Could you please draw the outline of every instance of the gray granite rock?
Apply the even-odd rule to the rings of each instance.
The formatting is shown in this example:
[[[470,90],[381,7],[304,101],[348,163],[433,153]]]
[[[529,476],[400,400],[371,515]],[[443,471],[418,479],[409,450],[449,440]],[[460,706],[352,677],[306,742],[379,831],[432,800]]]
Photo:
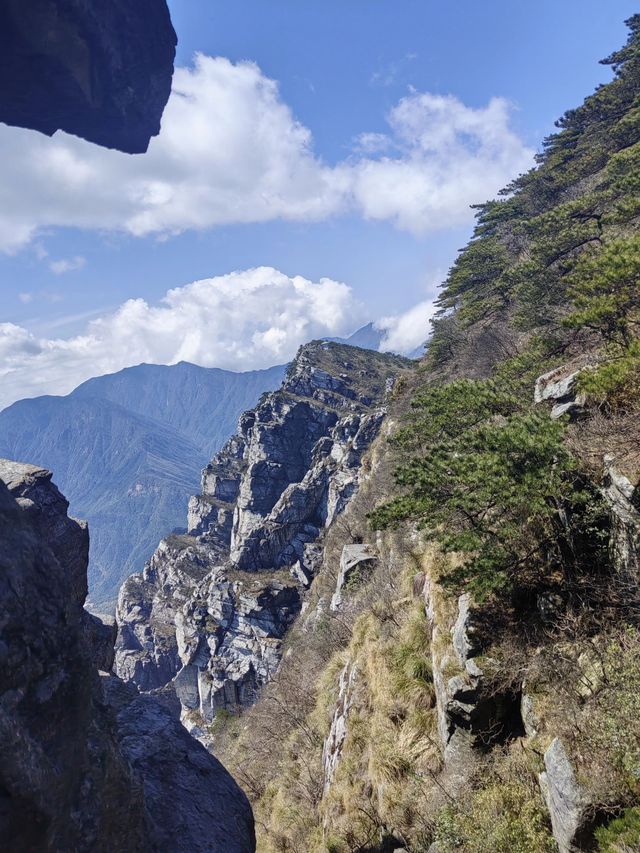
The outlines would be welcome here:
[[[324,791],[327,792],[333,781],[341,758],[343,745],[347,735],[347,726],[349,714],[353,700],[353,694],[358,673],[356,664],[348,662],[341,672],[339,679],[339,688],[337,700],[332,719],[329,733],[325,739],[323,746]]]
[[[602,487],[602,493],[609,507],[612,521],[612,530],[610,544],[614,564],[619,575],[632,586],[636,586],[640,580],[640,512],[638,508],[638,497],[636,488],[624,475],[615,468],[615,458],[611,455],[605,455],[604,460],[605,474]]]
[[[335,611],[339,609],[342,603],[344,587],[357,569],[364,570],[372,566],[377,559],[377,554],[374,547],[369,544],[350,544],[344,546],[341,554],[339,574],[336,583],[336,590],[333,595],[330,606],[331,610]]]
[[[585,395],[577,390],[577,379],[580,371],[567,372],[567,368],[559,367],[541,376],[536,380],[534,394],[534,402],[539,403],[547,401],[553,403],[551,414],[551,419],[557,419],[566,414],[572,417],[577,417],[583,412],[586,401]]]
[[[84,611],[88,549],[87,526],[68,517],[66,501],[52,482],[50,472],[37,467],[0,460],[0,787],[3,792],[0,822],[2,849],[9,851],[75,851],[79,853],[104,853],[122,850],[144,853],[185,850],[250,853],[255,849],[252,812],[244,794],[215,758],[191,738],[172,713],[154,698],[140,698],[134,684],[127,685],[111,674],[98,677],[98,670],[111,668],[113,625]]]
[[[452,631],[453,646],[461,665],[465,666],[470,658],[479,651],[477,639],[475,636],[475,629],[471,604],[471,597],[467,592],[459,597],[458,602],[458,616]]]
[[[378,433],[383,419],[387,381],[409,364],[401,358],[325,342],[315,342],[301,348],[280,389],[262,396],[256,408],[241,415],[236,434],[203,470],[202,493],[189,503],[189,535],[165,539],[140,575],[133,575],[121,588],[117,611],[119,630],[115,667],[117,674],[147,692],[172,688],[181,700],[185,724],[207,743],[208,727],[218,711],[253,704],[260,688],[276,673],[282,656],[282,639],[302,608],[302,599],[322,561],[321,532],[342,512],[359,487],[363,456]]]
[[[586,793],[577,781],[574,769],[563,745],[559,738],[555,738],[544,754],[545,771],[540,776],[540,782],[550,815],[553,833],[560,853],[571,853],[578,849],[585,849],[583,845],[590,833],[590,802]]]

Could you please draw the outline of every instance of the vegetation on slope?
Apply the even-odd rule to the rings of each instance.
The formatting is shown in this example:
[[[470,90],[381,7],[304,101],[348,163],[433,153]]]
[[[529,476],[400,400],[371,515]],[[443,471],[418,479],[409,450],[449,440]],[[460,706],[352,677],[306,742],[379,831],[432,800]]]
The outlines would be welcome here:
[[[225,732],[220,750],[254,798],[263,852],[427,850],[525,853],[556,849],[539,783],[543,754],[555,736],[563,741],[592,810],[585,827],[591,849],[622,852],[640,848],[639,582],[621,572],[611,548],[612,518],[601,493],[604,454],[614,454],[616,468],[636,484],[640,470],[638,433],[640,353],[640,16],[632,17],[628,44],[606,60],[615,78],[558,121],[558,132],[546,140],[536,168],[512,183],[499,200],[479,206],[475,235],[454,265],[444,286],[428,355],[412,379],[396,390],[395,434],[366,485],[327,538],[325,568],[314,584],[305,621],[292,632],[286,664],[257,707]],[[445,681],[461,674],[447,654],[458,593],[470,592],[485,623],[481,658],[495,696],[526,693],[532,710],[526,734],[515,727],[501,738],[488,737],[477,764],[455,787],[443,764],[432,662],[439,661]],[[327,611],[341,544],[372,540],[379,529],[379,566],[348,591],[348,607],[332,617]],[[578,389],[587,396],[579,417],[550,419],[548,406],[533,404],[534,378],[556,367],[579,371]],[[336,707],[345,709],[337,684],[346,667],[357,667],[340,758],[332,783],[324,788],[323,750]],[[427,632],[423,598],[414,584],[422,569],[431,580],[431,617],[441,631]]]

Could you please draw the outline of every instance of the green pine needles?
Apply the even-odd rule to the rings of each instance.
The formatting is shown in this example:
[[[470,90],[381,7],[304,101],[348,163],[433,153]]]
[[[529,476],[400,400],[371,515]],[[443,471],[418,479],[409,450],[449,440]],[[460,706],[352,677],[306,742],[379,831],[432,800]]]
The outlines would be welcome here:
[[[597,502],[592,492],[584,487],[573,460],[564,443],[565,422],[551,420],[547,410],[534,410],[516,382],[460,380],[421,391],[414,399],[411,416],[394,441],[404,460],[394,473],[403,493],[371,513],[370,521],[377,528],[394,527],[410,519],[440,544],[442,550],[463,555],[462,565],[446,579],[453,587],[470,589],[479,601],[494,593],[507,592],[515,586],[537,586],[557,570],[573,573],[578,555],[575,548],[576,534]]]
[[[613,240],[597,253],[583,254],[570,277],[570,294],[575,310],[565,319],[565,325],[575,328],[589,328],[599,333],[603,339],[604,345],[597,367],[584,373],[581,379],[582,389],[599,402],[608,401],[627,403],[638,395],[638,381],[640,377],[640,341],[637,336],[640,323],[640,235]]]

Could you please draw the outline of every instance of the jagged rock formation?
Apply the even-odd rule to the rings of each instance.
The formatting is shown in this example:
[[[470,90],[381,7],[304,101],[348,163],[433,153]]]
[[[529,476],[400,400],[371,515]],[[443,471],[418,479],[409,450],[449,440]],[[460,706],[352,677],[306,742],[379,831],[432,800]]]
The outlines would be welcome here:
[[[90,615],[82,608],[87,589],[88,534],[86,524],[67,517],[68,504],[51,480],[51,473],[38,467],[0,460],[0,734],[0,834],[4,851],[154,851],[183,850],[249,853],[254,849],[252,813],[246,798],[220,763],[189,736],[166,709],[150,698],[141,698],[114,676],[97,670],[111,666],[113,627]]]
[[[170,93],[176,42],[166,0],[139,0],[134,4],[121,0],[103,4],[97,9],[80,0],[5,0],[0,11],[0,121],[37,130],[50,136],[60,129],[101,145],[131,153],[146,152],[151,137],[159,133],[161,117]]]
[[[163,541],[141,575],[133,575],[121,588],[117,612],[119,628],[116,672],[142,689],[173,693],[180,701],[183,720],[204,737],[203,725],[212,722],[218,710],[252,705],[260,687],[270,679],[279,666],[283,637],[301,608],[303,596],[322,558],[317,541],[322,532],[343,510],[359,486],[363,454],[377,434],[384,415],[384,402],[396,376],[408,365],[405,359],[327,342],[315,342],[300,349],[279,391],[264,395],[258,406],[240,417],[238,432],[203,471],[202,493],[189,502],[189,535],[171,537]]]

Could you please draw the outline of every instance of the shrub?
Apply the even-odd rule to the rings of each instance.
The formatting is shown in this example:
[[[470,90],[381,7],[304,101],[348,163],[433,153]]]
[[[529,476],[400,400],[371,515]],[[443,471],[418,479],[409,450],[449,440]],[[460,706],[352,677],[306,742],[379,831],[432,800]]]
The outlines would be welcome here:
[[[595,835],[600,853],[635,853],[640,847],[640,807],[634,807],[625,810],[621,816],[615,819],[605,827],[597,828]]]
[[[500,755],[494,765],[488,768],[480,786],[459,798],[456,804],[448,806],[439,813],[436,823],[436,838],[439,850],[445,852],[460,850],[466,853],[530,853],[551,853],[557,849],[551,833],[547,814],[542,801],[536,775],[527,764],[526,759],[514,751],[520,747],[514,747],[510,752]]]
[[[449,575],[448,584],[470,589],[479,601],[493,593],[509,590],[513,584],[538,584],[542,575],[550,573],[556,565],[568,572],[575,571],[576,548],[567,546],[567,539],[576,540],[597,501],[594,491],[585,488],[575,469],[575,462],[564,443],[565,423],[551,420],[545,410],[533,410],[516,382],[459,380],[419,392],[413,400],[413,413],[395,441],[405,461],[396,469],[396,480],[403,493],[371,513],[371,523],[378,528],[394,527],[409,519],[415,522],[447,552],[457,552],[466,556],[463,565]]]

